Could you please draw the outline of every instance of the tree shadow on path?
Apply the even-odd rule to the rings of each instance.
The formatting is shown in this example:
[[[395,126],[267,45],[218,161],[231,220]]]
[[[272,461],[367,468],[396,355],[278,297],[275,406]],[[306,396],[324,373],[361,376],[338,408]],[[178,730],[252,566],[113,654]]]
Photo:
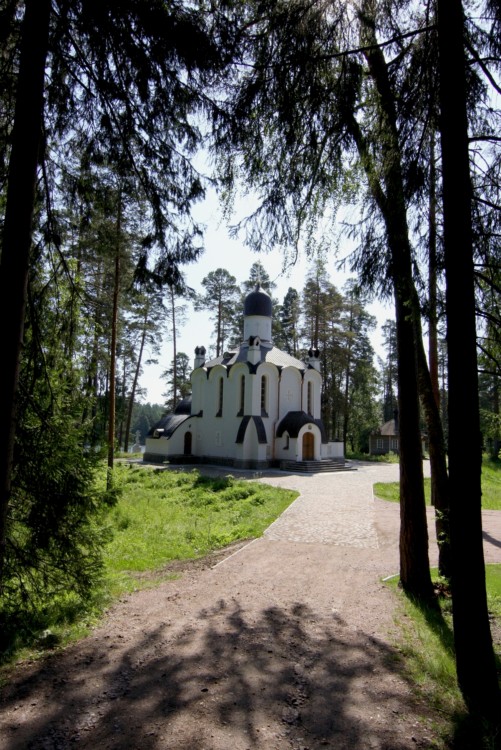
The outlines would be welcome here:
[[[246,613],[235,599],[219,602],[178,626],[167,622],[123,645],[102,633],[50,657],[26,678],[17,678],[2,691],[2,712],[8,712],[0,731],[2,750],[64,750],[71,748],[126,750],[168,748],[175,750],[217,750],[309,748],[404,750],[408,748],[430,747],[426,723],[418,723],[418,714],[425,710],[414,703],[396,651],[365,632],[350,630],[339,616],[327,617],[298,602],[285,610],[277,606]]]

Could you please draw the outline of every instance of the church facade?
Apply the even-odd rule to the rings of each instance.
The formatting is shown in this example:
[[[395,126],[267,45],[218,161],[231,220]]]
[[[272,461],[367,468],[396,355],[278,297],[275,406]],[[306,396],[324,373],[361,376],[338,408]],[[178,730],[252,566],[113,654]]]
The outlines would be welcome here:
[[[272,342],[272,304],[269,295],[258,286],[245,298],[243,342],[236,351],[227,352],[215,359],[206,362],[204,347],[196,347],[194,366],[191,376],[192,395],[180,403],[173,414],[165,415],[150,431],[146,439],[144,461],[182,463],[187,461],[225,464],[240,468],[281,467],[286,462],[336,460],[344,460],[344,444],[339,442],[329,442],[321,417],[321,398],[322,380],[318,350],[310,350],[307,361],[303,362],[275,347]]]

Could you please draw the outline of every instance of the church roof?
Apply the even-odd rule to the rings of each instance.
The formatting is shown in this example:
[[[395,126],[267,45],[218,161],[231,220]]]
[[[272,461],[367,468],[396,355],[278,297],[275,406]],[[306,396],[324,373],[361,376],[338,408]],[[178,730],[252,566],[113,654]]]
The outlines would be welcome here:
[[[272,303],[270,297],[258,283],[253,292],[249,293],[245,299],[244,304],[244,315],[247,316],[254,316],[252,315],[271,317],[272,315]]]
[[[300,370],[304,370],[308,369],[308,365],[300,360],[273,346],[266,346],[263,341],[260,348],[261,362],[267,362],[280,368],[289,367],[293,367]],[[205,363],[205,367],[209,369],[219,364],[230,367],[239,362],[247,362],[248,344],[242,344],[237,351],[227,352],[220,356],[210,361]]]
[[[177,428],[185,421],[189,418],[190,414],[180,414],[172,413],[163,416],[150,430],[147,434],[147,437],[163,437],[170,438]]]
[[[297,438],[300,431],[303,426],[309,424],[314,424],[320,429],[322,443],[328,443],[324,425],[321,419],[315,419],[310,415],[303,411],[291,411],[286,414],[279,424],[276,431],[277,437],[281,437],[286,432],[293,438]]]
[[[192,399],[191,395],[181,400],[177,405],[174,410],[174,414],[178,415],[182,414],[187,415],[191,415],[191,409]]]

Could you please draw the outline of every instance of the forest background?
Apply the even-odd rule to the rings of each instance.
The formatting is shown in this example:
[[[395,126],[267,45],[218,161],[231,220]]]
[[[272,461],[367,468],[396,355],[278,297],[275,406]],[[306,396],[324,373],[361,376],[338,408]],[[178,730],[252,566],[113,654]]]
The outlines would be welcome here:
[[[388,370],[396,369],[399,416],[400,486],[400,585],[411,596],[436,605],[429,566],[421,446],[422,419],[427,425],[441,574],[451,582],[458,681],[469,709],[499,721],[499,692],[487,611],[481,525],[481,447],[497,459],[500,445],[499,366],[500,113],[501,13],[499,2],[474,3],[442,0],[422,6],[402,1],[343,3],[231,0],[215,3],[68,0],[1,1],[0,185],[1,229],[0,304],[4,330],[3,392],[0,404],[0,586],[11,613],[72,580],[84,597],[99,573],[104,528],[97,521],[117,499],[112,470],[117,446],[128,439],[145,354],[154,351],[168,309],[174,335],[190,292],[183,269],[203,255],[203,233],[191,210],[204,196],[206,181],[193,158],[210,137],[216,178],[229,217],[243,179],[246,191],[259,191],[259,207],[239,225],[246,244],[264,252],[277,248],[287,260],[294,258],[301,241],[315,263],[305,277],[301,342],[323,350],[323,413],[330,435],[361,444],[348,426],[365,423],[360,435],[379,420],[366,409],[382,405],[368,334],[373,325],[365,307],[373,296],[395,299],[395,350],[390,346]],[[349,264],[358,281],[341,290],[333,289],[323,263],[337,241],[323,231],[339,205],[359,205],[361,218],[351,229],[357,245]],[[210,272],[202,281],[206,294],[193,302],[217,321],[216,355],[233,335],[227,316]],[[274,338],[278,345],[294,347],[293,317],[282,312]],[[182,365],[173,341],[172,406],[181,395]],[[95,485],[100,446],[107,454],[107,486]],[[427,323],[434,329],[427,362],[422,333]],[[447,339],[447,362],[440,365],[440,340]]]

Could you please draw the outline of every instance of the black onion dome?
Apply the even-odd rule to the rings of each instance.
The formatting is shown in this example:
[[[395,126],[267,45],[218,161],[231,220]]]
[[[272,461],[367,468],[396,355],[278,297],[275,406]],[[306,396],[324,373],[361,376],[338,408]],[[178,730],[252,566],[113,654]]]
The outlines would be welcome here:
[[[272,317],[272,304],[270,296],[261,288],[259,284],[257,284],[253,292],[249,293],[246,298],[244,304],[244,316],[259,316]]]

